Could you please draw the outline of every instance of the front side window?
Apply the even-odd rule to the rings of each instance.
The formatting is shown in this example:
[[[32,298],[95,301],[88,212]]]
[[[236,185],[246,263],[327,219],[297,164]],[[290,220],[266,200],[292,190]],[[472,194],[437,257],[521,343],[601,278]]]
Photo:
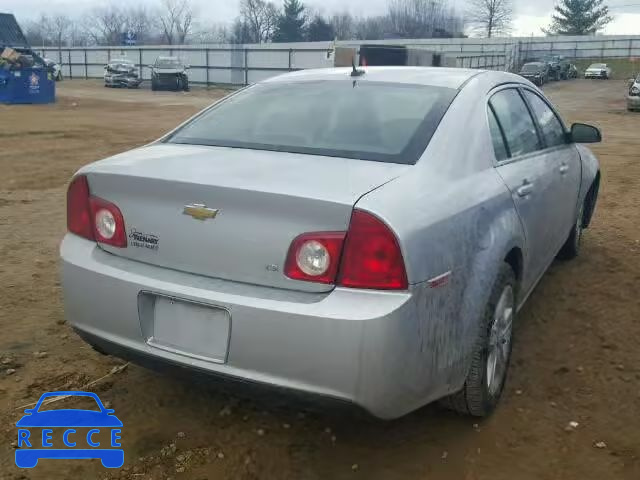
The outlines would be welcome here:
[[[207,111],[176,132],[166,141],[170,143],[193,144],[310,154],[398,163],[414,164],[422,154],[456,93],[455,89],[431,86],[380,82],[354,82],[350,79],[344,80],[311,81],[290,83],[280,82],[259,84],[233,96]]]
[[[519,92],[514,89],[507,89],[494,94],[490,101],[491,106],[502,129],[508,148],[512,157],[523,155],[540,150],[541,146],[537,131],[534,122],[524,101]]]
[[[547,147],[552,147],[566,144],[566,135],[564,127],[552,109],[537,95],[529,91],[525,91],[525,95],[531,106],[534,114],[541,128],[544,139]]]

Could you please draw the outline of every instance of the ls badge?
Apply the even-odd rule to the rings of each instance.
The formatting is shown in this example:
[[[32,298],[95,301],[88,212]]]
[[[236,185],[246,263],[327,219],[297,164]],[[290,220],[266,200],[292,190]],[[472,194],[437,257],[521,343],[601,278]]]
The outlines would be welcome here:
[[[184,215],[188,215],[197,220],[204,221],[210,219],[215,219],[220,210],[216,209],[212,209],[207,207],[203,204],[191,204],[185,206],[183,212]]]

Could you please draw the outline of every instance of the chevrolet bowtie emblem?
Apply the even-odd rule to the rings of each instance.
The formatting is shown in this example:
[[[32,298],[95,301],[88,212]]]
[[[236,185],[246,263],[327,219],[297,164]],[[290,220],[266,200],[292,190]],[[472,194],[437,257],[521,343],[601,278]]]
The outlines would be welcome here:
[[[197,220],[204,221],[210,219],[214,219],[219,212],[219,210],[206,207],[204,204],[192,204],[184,206],[183,215],[188,215]]]

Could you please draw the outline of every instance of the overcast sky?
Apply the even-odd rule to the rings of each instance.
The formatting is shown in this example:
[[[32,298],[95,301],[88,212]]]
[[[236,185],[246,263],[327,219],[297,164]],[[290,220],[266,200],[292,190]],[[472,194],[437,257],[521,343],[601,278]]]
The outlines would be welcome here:
[[[70,15],[80,13],[86,9],[105,4],[106,0],[0,0],[0,11],[14,13],[20,22],[35,17],[42,13],[64,13]],[[540,28],[548,25],[550,16],[555,0],[513,0],[516,14],[513,34],[519,36],[542,35]],[[615,19],[603,33],[610,34],[640,34],[640,0],[609,0],[607,3],[610,7]],[[305,4],[311,8],[325,13],[329,13],[347,10],[357,16],[384,14],[388,0],[304,0]],[[204,23],[230,22],[237,14],[240,0],[191,0],[197,10],[200,21]],[[150,6],[159,4],[158,0],[108,0],[126,6],[146,4]],[[466,0],[450,0],[451,4],[463,12]],[[275,4],[282,4],[284,0],[275,0]]]

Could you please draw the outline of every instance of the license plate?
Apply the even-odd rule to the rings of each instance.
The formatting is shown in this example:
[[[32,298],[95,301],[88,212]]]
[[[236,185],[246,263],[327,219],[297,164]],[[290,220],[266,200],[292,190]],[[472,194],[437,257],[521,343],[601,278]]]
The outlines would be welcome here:
[[[228,311],[220,308],[156,295],[153,310],[153,322],[151,336],[146,340],[149,345],[171,352],[199,359],[221,363],[226,362],[228,350],[230,330],[230,315]]]

